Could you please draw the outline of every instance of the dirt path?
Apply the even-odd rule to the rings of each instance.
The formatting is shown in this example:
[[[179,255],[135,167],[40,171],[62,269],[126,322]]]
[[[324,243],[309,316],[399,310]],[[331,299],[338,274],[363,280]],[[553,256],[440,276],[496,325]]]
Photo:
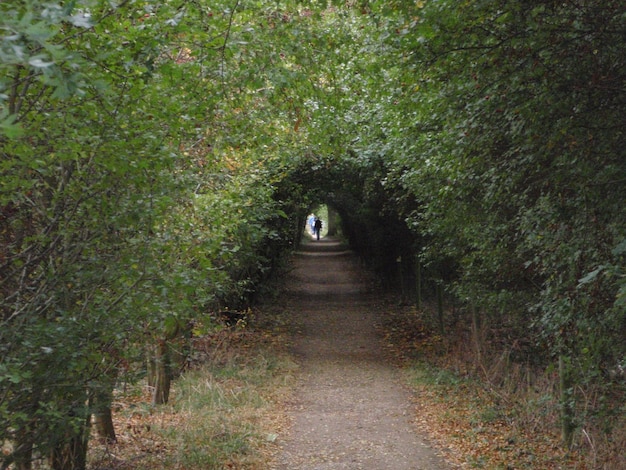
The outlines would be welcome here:
[[[449,468],[416,432],[412,422],[413,409],[409,393],[402,385],[399,371],[385,360],[376,329],[376,310],[380,301],[361,271],[355,258],[334,240],[307,243],[295,257],[292,274],[288,282],[286,298],[294,320],[294,354],[302,369],[295,400],[288,410],[293,420],[293,425],[281,448],[275,470],[316,469],[410,470],[424,469],[433,470]]]

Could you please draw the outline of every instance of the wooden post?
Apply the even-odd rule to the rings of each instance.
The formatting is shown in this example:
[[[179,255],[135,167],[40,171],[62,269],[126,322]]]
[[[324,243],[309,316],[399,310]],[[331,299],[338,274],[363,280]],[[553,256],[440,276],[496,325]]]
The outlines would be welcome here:
[[[472,340],[473,340],[476,357],[475,367],[479,367],[482,361],[481,358],[481,339],[480,330],[481,326],[480,313],[479,308],[472,302],[471,307],[472,325]]]
[[[419,255],[416,258],[416,286],[417,294],[416,303],[417,301],[416,307],[419,312],[422,308],[422,284],[421,261]]]
[[[558,358],[560,386],[561,424],[563,446],[571,450],[573,439],[573,435],[575,427],[574,418],[574,406],[573,402],[574,398],[572,392],[572,380],[569,360],[561,353]]]
[[[436,289],[438,312],[438,323],[440,335],[443,337],[445,334],[444,318],[443,303],[443,281],[438,281],[436,284]]]

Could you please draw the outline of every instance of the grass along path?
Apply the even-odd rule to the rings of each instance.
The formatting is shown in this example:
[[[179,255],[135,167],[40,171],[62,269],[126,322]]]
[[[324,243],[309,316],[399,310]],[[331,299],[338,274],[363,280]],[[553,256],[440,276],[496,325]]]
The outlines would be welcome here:
[[[366,277],[339,246],[327,244],[323,254],[311,250],[298,256],[285,295],[259,306],[245,328],[225,329],[194,340],[193,367],[174,383],[170,405],[152,408],[147,386],[126,387],[118,392],[114,412],[118,443],[105,444],[93,436],[89,459],[90,470],[232,469],[253,470],[312,468],[403,468],[365,462],[367,455],[392,458],[382,443],[385,438],[375,432],[382,424],[375,411],[399,411],[413,431],[418,430],[445,455],[450,467],[506,470],[527,468],[584,470],[594,468],[582,455],[562,451],[557,433],[546,432],[545,421],[553,419],[541,405],[541,396],[533,404],[510,403],[485,383],[445,366],[451,361],[440,339],[425,328],[424,314],[367,293],[373,292]],[[389,383],[407,401],[393,408],[384,398],[390,394]],[[326,261],[341,259],[342,268],[329,273]],[[376,389],[375,377],[384,369],[385,384]],[[386,350],[369,349],[382,337]],[[369,416],[370,423],[358,421],[358,415]],[[355,359],[357,375],[348,375]],[[404,381],[412,391],[396,387]],[[367,402],[367,389],[376,400]],[[317,352],[312,358],[309,348],[314,347]],[[439,463],[421,468],[436,469]],[[305,389],[314,396],[301,395]],[[306,270],[309,282],[301,277]],[[331,447],[342,440],[342,447]],[[343,294],[333,291],[338,285]]]
[[[296,366],[285,352],[280,329],[272,332],[252,326],[244,328],[225,329],[194,340],[194,366],[174,382],[169,405],[156,407],[150,406],[150,389],[141,385],[119,392],[114,408],[117,442],[110,444],[101,442],[94,435],[89,457],[91,470],[222,470],[226,469],[253,470],[268,469],[276,449],[276,439],[289,427],[281,405],[289,399]]]

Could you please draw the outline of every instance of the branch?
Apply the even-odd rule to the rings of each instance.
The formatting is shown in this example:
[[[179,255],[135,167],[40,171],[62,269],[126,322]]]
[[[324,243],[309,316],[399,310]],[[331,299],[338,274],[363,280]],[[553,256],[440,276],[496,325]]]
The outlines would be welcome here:
[[[234,15],[238,7],[240,0],[236,0],[235,5],[231,10],[227,29],[225,33],[224,42],[223,46],[221,48],[222,55],[221,58],[221,68],[220,73],[222,78],[222,82],[224,83],[225,63],[225,53],[227,45],[230,35],[234,18]]]

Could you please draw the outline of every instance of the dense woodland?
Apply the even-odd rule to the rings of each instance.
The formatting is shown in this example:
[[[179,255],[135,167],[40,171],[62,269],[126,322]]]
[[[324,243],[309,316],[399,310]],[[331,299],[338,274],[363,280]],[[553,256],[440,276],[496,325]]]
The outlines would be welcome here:
[[[622,0],[391,1],[193,0],[86,0],[64,1],[9,0],[0,2],[0,418],[1,468],[28,469],[45,460],[52,469],[84,469],[92,415],[98,432],[112,434],[110,404],[115,384],[148,378],[154,385],[154,403],[167,402],[174,350],[180,355],[189,336],[215,328],[215,311],[245,309],[298,242],[307,213],[315,204],[326,203],[341,215],[342,231],[354,249],[390,285],[402,285],[402,296],[419,307],[432,296],[449,311],[432,323],[450,342],[472,340],[476,346],[466,373],[483,371],[490,358],[506,358],[509,371],[525,370],[526,385],[549,376],[554,383],[563,445],[594,449],[598,469],[622,450],[625,437],[626,335],[626,15]]]

